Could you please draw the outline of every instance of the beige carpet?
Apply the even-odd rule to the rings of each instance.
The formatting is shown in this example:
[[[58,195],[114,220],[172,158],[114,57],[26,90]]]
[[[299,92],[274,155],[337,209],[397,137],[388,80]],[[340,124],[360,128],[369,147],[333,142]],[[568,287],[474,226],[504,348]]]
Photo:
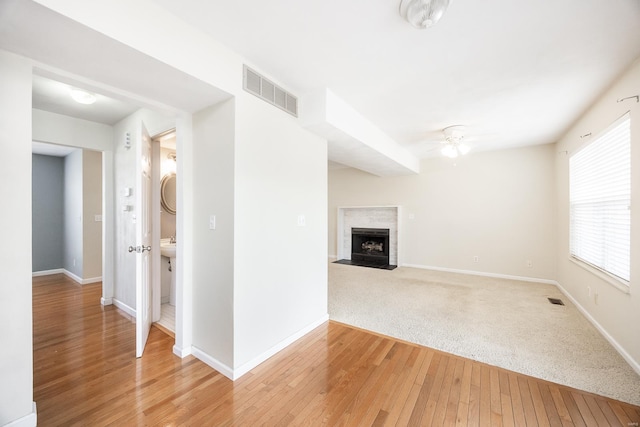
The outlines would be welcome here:
[[[640,377],[558,289],[551,285],[407,268],[401,268],[391,271],[329,263],[329,316],[334,320],[550,381],[634,404],[640,405]],[[547,297],[562,299],[566,306],[551,305]]]

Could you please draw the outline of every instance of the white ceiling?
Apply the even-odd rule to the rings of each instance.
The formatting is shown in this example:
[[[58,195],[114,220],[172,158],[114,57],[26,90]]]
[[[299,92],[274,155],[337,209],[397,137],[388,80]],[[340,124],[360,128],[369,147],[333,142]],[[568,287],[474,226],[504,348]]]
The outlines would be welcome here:
[[[69,91],[75,86],[34,74],[32,89],[32,104],[33,108],[112,126],[141,108],[134,103],[114,99],[95,92],[96,102],[90,105],[81,104],[72,99]],[[72,147],[32,141],[32,153],[53,156],[64,157],[76,150]],[[176,142],[175,133],[172,132],[159,138],[162,147],[176,150]]]
[[[229,94],[121,43],[31,1],[21,0],[0,0],[0,48],[31,58],[43,66],[36,66],[35,72],[39,75],[85,89],[112,99],[100,98],[106,103],[95,104],[96,108],[108,106],[95,120],[113,121],[120,113],[114,112],[120,108],[128,108],[126,104],[155,109],[170,114],[180,111],[195,112],[228,98]],[[50,90],[41,88],[36,76],[34,100],[41,106],[48,104],[47,110],[73,108]],[[74,111],[73,115],[90,113]]]
[[[70,90],[75,86],[34,74],[32,88],[32,104],[33,108],[108,125],[114,125],[140,108],[134,104],[114,99],[95,92],[96,100],[95,104],[85,105],[74,101],[70,95]],[[32,153],[37,154],[60,157],[64,157],[77,150],[71,147],[34,141],[32,141]]]
[[[493,0],[454,0],[446,14],[436,26],[426,30],[414,29],[398,15],[399,0],[334,0],[312,1],[274,0],[246,0],[235,2],[216,0],[153,0],[244,56],[268,75],[299,96],[320,87],[329,88],[396,141],[420,157],[429,156],[437,145],[427,141],[440,141],[443,127],[461,124],[467,126],[467,137],[478,151],[555,142],[577,118],[640,54],[640,0],[541,0],[535,1]]]
[[[132,103],[114,99],[95,92],[96,100],[95,104],[87,105],[81,104],[73,100],[70,95],[70,89],[74,86],[41,76],[35,74],[33,78],[32,95],[32,104],[33,108],[65,115],[108,125],[114,125],[140,108]]]
[[[397,142],[419,157],[436,154],[443,127],[459,124],[467,125],[467,138],[477,151],[555,142],[587,107],[640,55],[640,0],[541,0],[533,2],[506,0],[455,0],[440,23],[428,30],[415,30],[398,15],[398,0],[366,0],[301,2],[289,0],[226,2],[218,0],[152,0],[247,58],[248,62],[298,96],[326,87]],[[230,95],[28,0],[1,0],[0,5],[0,48],[30,57],[37,61],[87,79],[79,85],[110,97],[124,109],[133,98],[137,107],[169,107],[193,113]],[[36,77],[34,84],[34,107],[106,123],[116,120],[119,113],[112,111],[96,116],[88,111],[76,111]],[[43,77],[53,77],[44,70],[38,70]]]
[[[34,72],[32,104],[34,108],[109,125],[113,125],[136,110],[144,107],[174,115],[178,111],[195,112],[228,98],[230,95],[199,80],[75,22],[31,1],[19,0],[0,0],[0,48],[31,58],[37,62]],[[75,103],[68,94],[70,86],[89,90],[97,95],[96,103],[88,106]],[[58,156],[67,156],[73,149],[68,147],[32,142],[33,153]]]

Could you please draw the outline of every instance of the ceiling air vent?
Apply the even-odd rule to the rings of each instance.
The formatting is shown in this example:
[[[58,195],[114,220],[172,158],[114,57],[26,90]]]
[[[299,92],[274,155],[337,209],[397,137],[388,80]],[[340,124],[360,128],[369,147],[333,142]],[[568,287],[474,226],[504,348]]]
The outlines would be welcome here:
[[[297,98],[254,71],[244,64],[243,75],[243,85],[245,90],[255,95],[273,105],[291,114],[298,118],[297,107]]]

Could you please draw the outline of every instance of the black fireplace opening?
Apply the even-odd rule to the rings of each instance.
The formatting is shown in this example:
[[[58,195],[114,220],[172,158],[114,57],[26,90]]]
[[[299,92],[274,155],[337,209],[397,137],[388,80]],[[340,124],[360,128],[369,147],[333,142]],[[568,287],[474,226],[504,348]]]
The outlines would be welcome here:
[[[369,263],[379,265],[389,265],[389,229],[361,228],[352,228],[352,247],[351,260],[355,262]]]
[[[337,263],[386,269],[393,269],[397,266],[389,264],[389,229],[373,228],[352,228],[351,241],[351,260],[338,260]]]

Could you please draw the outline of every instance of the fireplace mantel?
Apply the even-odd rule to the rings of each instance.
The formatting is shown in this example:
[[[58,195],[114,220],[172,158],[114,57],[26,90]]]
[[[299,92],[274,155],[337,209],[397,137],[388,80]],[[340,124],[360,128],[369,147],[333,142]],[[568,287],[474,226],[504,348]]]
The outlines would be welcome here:
[[[389,263],[395,265],[400,265],[399,246],[398,242],[399,238],[399,232],[400,206],[357,206],[353,207],[338,207],[337,230],[337,260],[351,260],[351,228],[380,228],[389,229]]]

